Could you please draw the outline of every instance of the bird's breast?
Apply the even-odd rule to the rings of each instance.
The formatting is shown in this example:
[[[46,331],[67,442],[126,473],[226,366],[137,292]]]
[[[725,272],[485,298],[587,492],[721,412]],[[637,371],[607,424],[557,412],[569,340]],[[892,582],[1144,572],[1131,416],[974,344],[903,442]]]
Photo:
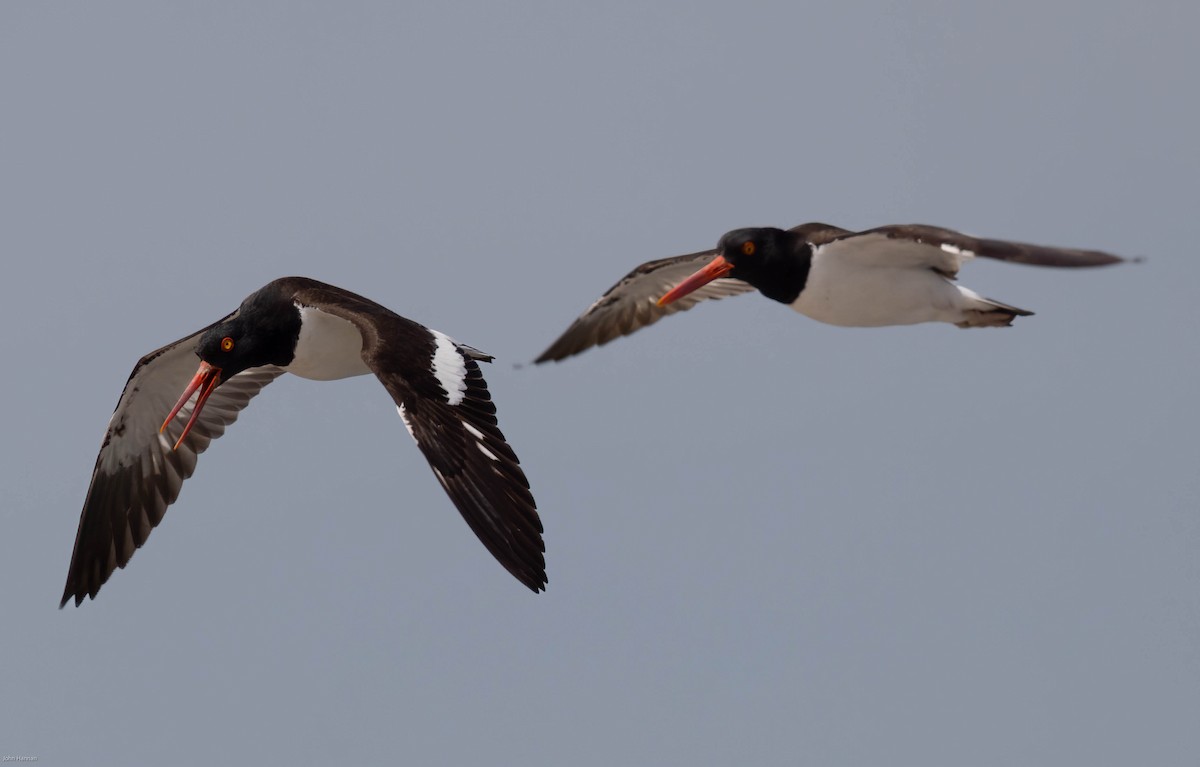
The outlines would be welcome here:
[[[301,316],[301,328],[297,341],[293,360],[284,370],[298,376],[314,380],[330,380],[366,374],[371,372],[362,358],[362,337],[360,331],[351,322],[313,307],[296,304]]]
[[[794,310],[824,323],[850,327],[873,327],[914,324],[945,319],[944,314],[956,306],[958,291],[955,285],[929,268],[878,266],[817,255],[806,284],[798,297],[791,305]]]

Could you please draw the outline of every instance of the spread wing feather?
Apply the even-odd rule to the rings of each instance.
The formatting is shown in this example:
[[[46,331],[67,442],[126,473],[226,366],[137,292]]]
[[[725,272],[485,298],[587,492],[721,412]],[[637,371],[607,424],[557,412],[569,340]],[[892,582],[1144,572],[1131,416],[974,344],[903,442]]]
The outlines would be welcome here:
[[[715,249],[647,262],[632,270],[608,290],[569,326],[567,330],[536,359],[535,363],[561,360],[653,324],[665,316],[688,309],[705,300],[722,298],[752,291],[752,286],[740,280],[727,278],[715,280],[686,296],[664,307],[657,306],[658,299],[716,256]]]
[[[134,368],[106,430],[83,508],[60,607],[73,599],[77,606],[87,596],[93,598],[116,569],[125,567],[136,550],[142,546],[178,496],[183,483],[195,471],[198,456],[234,422],[241,411],[259,391],[284,371],[274,366],[256,368],[238,374],[214,390],[191,432],[176,451],[171,449],[193,411],[194,401],[187,403],[160,435],[159,426],[199,366],[193,347],[206,328],[144,356]]]

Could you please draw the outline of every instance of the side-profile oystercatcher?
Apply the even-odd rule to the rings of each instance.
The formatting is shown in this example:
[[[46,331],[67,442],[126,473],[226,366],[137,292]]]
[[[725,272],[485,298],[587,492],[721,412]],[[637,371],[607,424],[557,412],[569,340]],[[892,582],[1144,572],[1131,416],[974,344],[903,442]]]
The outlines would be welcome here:
[[[741,228],[724,234],[716,249],[643,263],[628,274],[591,305],[535,362],[557,361],[643,328],[674,312],[686,310],[705,299],[721,298],[754,290],[818,321],[839,326],[871,327],[947,321],[963,328],[1009,326],[1015,317],[1032,315],[1029,311],[986,298],[953,282],[961,265],[976,256],[1041,266],[1090,267],[1119,263],[1128,259],[1098,251],[1050,247],[968,236],[952,230],[924,225],[894,225],[856,232],[812,222],[787,230],[772,228]]]

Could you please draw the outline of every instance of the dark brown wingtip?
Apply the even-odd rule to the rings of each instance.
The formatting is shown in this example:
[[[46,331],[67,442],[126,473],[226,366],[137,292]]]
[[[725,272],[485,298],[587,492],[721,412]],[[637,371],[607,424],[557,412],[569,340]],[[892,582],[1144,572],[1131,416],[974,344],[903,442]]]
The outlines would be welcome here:
[[[87,595],[85,591],[73,585],[69,579],[65,588],[64,593],[60,602],[59,609],[64,609],[70,601],[74,600],[74,607],[80,606]]]
[[[544,570],[527,576],[517,576],[519,581],[536,594],[545,592],[548,583],[548,579]]]
[[[70,563],[62,597],[60,602],[59,609],[63,609],[73,598],[77,608],[81,603],[88,590],[80,584],[79,563],[75,560],[79,553],[78,533],[77,538]]]
[[[1084,257],[1089,259],[1087,262],[1078,264],[1068,264],[1069,266],[1094,267],[1108,266],[1123,263],[1139,263],[1145,260],[1145,256],[1140,256],[1128,258],[1105,252],[1099,251],[1081,251]]]
[[[1109,266],[1124,263],[1134,263],[1142,261],[1144,257],[1127,258],[1103,251],[1035,245],[988,239],[980,239],[976,255],[1034,266],[1069,268],[1092,268]]]
[[[567,338],[574,326],[571,327],[533,361],[532,365],[539,365],[549,362],[560,362],[583,351],[588,348],[585,344],[581,349],[577,342],[569,342]],[[603,345],[603,341],[594,345]]]

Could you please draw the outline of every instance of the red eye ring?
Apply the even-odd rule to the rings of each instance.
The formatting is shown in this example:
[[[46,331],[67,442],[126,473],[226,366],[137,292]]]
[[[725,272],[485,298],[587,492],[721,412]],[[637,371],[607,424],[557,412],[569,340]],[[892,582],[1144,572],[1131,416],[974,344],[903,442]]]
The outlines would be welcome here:
[[[754,254],[756,250],[756,247],[755,243],[751,241],[747,241],[742,245],[741,249],[744,255],[750,256]]]
[[[231,351],[234,347],[234,340],[230,337],[226,337],[221,340],[220,345],[221,350],[226,352]]]

